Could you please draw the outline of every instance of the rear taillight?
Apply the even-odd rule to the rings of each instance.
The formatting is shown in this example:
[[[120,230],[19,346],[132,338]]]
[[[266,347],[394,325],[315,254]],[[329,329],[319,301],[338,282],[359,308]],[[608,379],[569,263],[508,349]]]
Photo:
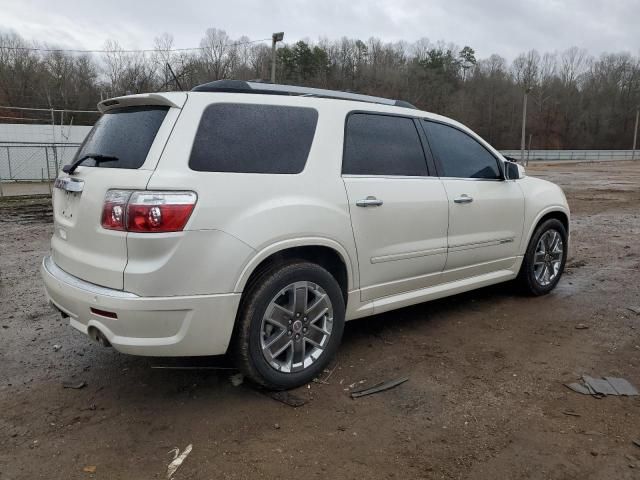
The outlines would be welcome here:
[[[132,192],[124,190],[110,190],[106,193],[101,222],[104,228],[114,230],[125,230],[125,217],[127,204]]]
[[[195,192],[147,191],[110,190],[106,193],[101,225],[106,229],[148,233],[153,232],[174,232],[183,230],[195,206],[197,198]]]

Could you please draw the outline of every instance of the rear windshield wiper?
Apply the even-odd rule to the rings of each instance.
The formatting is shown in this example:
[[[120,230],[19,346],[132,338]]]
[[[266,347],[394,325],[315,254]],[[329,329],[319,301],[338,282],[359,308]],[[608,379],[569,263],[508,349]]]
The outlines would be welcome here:
[[[64,173],[73,174],[77,167],[81,164],[88,159],[93,159],[97,164],[102,162],[113,161],[119,161],[118,157],[109,155],[105,155],[93,153],[84,155],[71,164],[65,165],[62,169]]]

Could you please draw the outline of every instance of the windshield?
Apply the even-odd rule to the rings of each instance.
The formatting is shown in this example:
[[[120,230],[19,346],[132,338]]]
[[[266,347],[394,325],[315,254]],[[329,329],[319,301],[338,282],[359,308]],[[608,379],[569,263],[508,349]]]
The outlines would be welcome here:
[[[88,156],[80,165],[107,168],[137,169],[141,167],[144,162],[157,133],[168,111],[168,107],[148,106],[137,106],[110,110],[99,119],[77,152],[73,162],[83,157]]]

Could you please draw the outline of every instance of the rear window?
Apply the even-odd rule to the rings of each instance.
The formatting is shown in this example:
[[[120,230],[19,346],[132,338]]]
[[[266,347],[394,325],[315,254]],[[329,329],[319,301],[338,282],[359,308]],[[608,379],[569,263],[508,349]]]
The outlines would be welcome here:
[[[110,168],[136,169],[142,166],[159,129],[168,111],[168,107],[152,106],[137,106],[108,110],[96,123],[75,156],[74,161],[88,155],[92,155],[114,157],[114,159],[97,161],[93,158],[87,158],[81,165],[88,166],[96,166]]]
[[[220,103],[209,105],[204,111],[195,138],[188,166],[194,171],[283,174],[298,174],[304,169],[314,136],[318,117],[317,111],[310,108],[266,105]]]

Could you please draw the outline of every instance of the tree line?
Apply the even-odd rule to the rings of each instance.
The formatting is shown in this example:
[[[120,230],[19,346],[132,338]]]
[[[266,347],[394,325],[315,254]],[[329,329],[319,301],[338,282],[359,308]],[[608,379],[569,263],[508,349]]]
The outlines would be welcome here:
[[[631,147],[636,110],[640,102],[640,58],[627,52],[606,53],[596,57],[575,46],[563,52],[540,53],[534,50],[520,54],[511,62],[496,54],[479,60],[473,48],[422,39],[412,43],[343,38],[338,40],[301,41],[280,45],[277,51],[277,82],[349,91],[405,100],[424,110],[448,116],[465,123],[498,148],[519,148],[523,95],[528,94],[527,138],[530,134],[532,148],[626,149]],[[100,53],[79,53],[52,50],[24,39],[16,33],[0,33],[0,105],[28,107],[92,110],[101,99],[132,93],[189,89],[196,85],[219,79],[269,79],[271,64],[271,47],[265,43],[253,42],[247,37],[231,38],[222,30],[208,28],[197,50],[175,50],[172,36],[166,33],[155,39],[152,51],[126,51],[115,41],[109,39]],[[94,114],[67,114],[65,123],[89,124],[96,120]],[[1,110],[0,122],[29,116],[24,111]]]

